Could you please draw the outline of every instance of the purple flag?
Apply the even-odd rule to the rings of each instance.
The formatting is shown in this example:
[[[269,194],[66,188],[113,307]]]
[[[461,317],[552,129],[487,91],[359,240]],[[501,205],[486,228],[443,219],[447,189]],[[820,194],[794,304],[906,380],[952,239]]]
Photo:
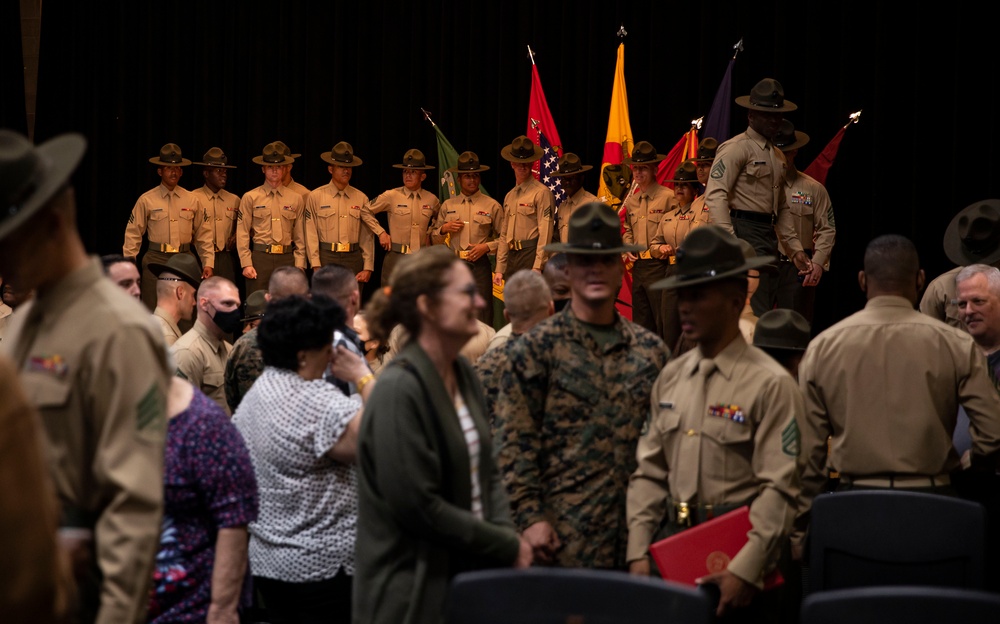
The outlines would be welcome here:
[[[700,137],[714,137],[720,144],[730,138],[731,119],[730,119],[733,102],[731,94],[732,90],[731,74],[735,60],[735,54],[729,62],[721,83],[714,98],[711,108],[703,124],[700,133]]]

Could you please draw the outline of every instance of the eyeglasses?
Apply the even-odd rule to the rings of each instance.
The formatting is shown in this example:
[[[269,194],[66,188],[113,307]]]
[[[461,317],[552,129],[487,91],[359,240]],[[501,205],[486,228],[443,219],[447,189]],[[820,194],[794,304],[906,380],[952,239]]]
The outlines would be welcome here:
[[[470,298],[474,300],[476,296],[480,294],[477,286],[475,283],[471,283],[462,288],[451,290],[447,289],[443,292],[453,292],[455,293],[469,296]]]

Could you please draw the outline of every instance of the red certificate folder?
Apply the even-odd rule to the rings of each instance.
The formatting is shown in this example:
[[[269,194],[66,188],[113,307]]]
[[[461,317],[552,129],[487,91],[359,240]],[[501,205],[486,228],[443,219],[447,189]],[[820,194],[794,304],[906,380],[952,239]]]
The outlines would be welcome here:
[[[695,579],[727,568],[730,561],[748,541],[747,533],[752,529],[749,517],[749,506],[743,506],[652,544],[649,550],[663,579],[694,586]],[[785,580],[776,568],[764,580],[765,590],[780,586]]]

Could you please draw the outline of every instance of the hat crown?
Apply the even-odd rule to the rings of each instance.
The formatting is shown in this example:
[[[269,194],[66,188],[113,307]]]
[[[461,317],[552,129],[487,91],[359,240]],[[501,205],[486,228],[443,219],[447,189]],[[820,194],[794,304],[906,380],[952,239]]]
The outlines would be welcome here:
[[[198,262],[193,255],[186,253],[177,253],[172,255],[164,264],[151,264],[149,268],[151,272],[158,277],[164,272],[169,272],[184,278],[186,282],[196,288],[200,285],[202,272]]]
[[[218,147],[212,147],[203,155],[203,163],[209,165],[216,165],[223,166],[228,164],[228,158],[222,149]]]
[[[580,159],[576,154],[567,152],[559,160],[557,166],[557,173],[562,174],[570,174],[583,171],[583,165]]]
[[[272,144],[279,153],[283,155],[290,155],[290,150],[288,146],[281,141],[276,141],[272,143]]]
[[[697,151],[697,160],[714,160],[718,146],[718,140],[712,137],[706,137],[700,141]]]
[[[765,78],[758,82],[753,88],[749,97],[750,104],[757,107],[781,109],[784,105],[784,91],[782,85],[777,80],[770,78]]]
[[[689,161],[684,161],[676,168],[674,175],[673,183],[691,183],[698,182],[697,169],[693,162]]]
[[[811,328],[807,319],[799,313],[794,310],[782,308],[765,311],[759,318],[754,329],[753,345],[761,347],[779,348],[799,350],[805,350],[811,338]]]
[[[532,158],[535,154],[535,147],[533,142],[524,135],[522,135],[515,138],[512,142],[510,148],[511,155],[519,159]]]
[[[262,152],[262,159],[265,164],[284,164],[286,159],[286,153],[282,151],[277,142],[272,142],[265,146]],[[288,150],[286,146],[284,150]]]
[[[46,165],[36,152],[33,146],[25,137],[8,130],[0,130],[0,216],[12,215],[18,212],[21,203],[29,197],[37,187],[44,171]]]
[[[645,141],[640,141],[634,145],[631,157],[631,162],[634,164],[641,164],[645,162],[649,162],[656,161],[658,156],[656,150],[653,145]]]
[[[458,158],[456,168],[457,171],[472,171],[480,168],[480,161],[478,156],[474,152],[466,151],[461,154]]]
[[[183,163],[183,159],[181,149],[177,144],[169,143],[161,147],[159,154],[159,160],[166,164],[175,164],[179,165]]]
[[[983,203],[978,205],[968,214],[961,216],[958,221],[958,232],[963,248],[974,254],[984,253],[994,248],[1000,240],[1000,210],[992,203]]]
[[[353,148],[349,143],[342,141],[336,144],[331,150],[331,159],[339,163],[346,163],[350,164],[354,162],[354,153]]]
[[[405,167],[424,167],[426,163],[424,154],[418,149],[409,149],[404,155],[402,163]]]
[[[676,263],[679,281],[712,276],[734,270],[744,265],[745,259],[743,251],[737,239],[729,235],[719,227],[710,225],[693,229],[684,240],[676,252]]]
[[[598,251],[622,248],[621,223],[611,208],[600,202],[590,202],[575,210],[569,222],[567,244],[573,247]]]
[[[245,306],[245,315],[250,318],[262,316],[267,304],[265,294],[266,290],[257,290],[250,294],[247,298]]]

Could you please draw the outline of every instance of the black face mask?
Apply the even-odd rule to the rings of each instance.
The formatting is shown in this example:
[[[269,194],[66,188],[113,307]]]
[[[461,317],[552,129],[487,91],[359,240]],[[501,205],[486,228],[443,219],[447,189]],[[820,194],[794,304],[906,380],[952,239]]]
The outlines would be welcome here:
[[[232,334],[237,333],[241,326],[241,314],[239,308],[233,310],[228,312],[224,312],[212,305],[215,310],[214,321],[217,326],[222,332]]]
[[[569,303],[571,299],[568,297],[564,299],[553,300],[555,312],[561,312]]]

